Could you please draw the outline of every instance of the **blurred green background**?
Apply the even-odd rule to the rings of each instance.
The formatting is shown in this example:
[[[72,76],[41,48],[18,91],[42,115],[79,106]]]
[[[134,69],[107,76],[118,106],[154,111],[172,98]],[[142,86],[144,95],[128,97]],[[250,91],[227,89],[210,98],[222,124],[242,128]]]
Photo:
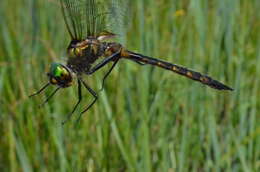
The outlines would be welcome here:
[[[72,109],[77,100],[76,86],[61,91],[42,109],[36,108],[54,88],[48,90],[40,96],[31,99],[27,96],[39,89],[47,80],[46,73],[52,61],[66,62],[65,52],[69,41],[69,35],[66,30],[57,0],[1,0],[0,5],[0,171],[7,171],[164,171],[168,172],[181,171],[260,171],[260,165],[260,85],[260,1],[254,0],[131,0],[127,24],[120,38],[123,44],[131,50],[186,66],[207,74],[233,87],[235,91],[231,92],[217,91],[168,71],[148,66],[141,66],[126,60],[122,60],[106,81],[105,90],[99,94],[99,100],[90,111],[84,114],[79,124],[75,124],[76,116],[93,98],[84,90],[84,100],[71,121],[64,126],[60,124]],[[85,78],[89,84],[96,90],[100,89],[101,79],[107,69]]]

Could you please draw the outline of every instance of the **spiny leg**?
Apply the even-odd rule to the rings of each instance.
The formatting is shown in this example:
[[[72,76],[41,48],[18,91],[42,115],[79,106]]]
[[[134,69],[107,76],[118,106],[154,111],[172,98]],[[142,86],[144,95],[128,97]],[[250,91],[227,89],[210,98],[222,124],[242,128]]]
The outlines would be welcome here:
[[[89,72],[86,73],[89,75],[95,72],[104,66],[111,61],[115,60],[115,58],[119,58],[119,55],[121,51],[121,48],[120,50],[108,57],[107,57],[102,61],[92,68],[91,68]]]
[[[115,62],[113,64],[109,70],[105,75],[102,81],[102,85],[100,90],[98,91],[102,91],[104,87],[105,80],[109,75],[112,71],[118,62],[119,60],[119,58],[117,58]]]
[[[47,98],[43,103],[39,105],[39,109],[41,107],[51,99],[60,88],[61,87],[59,87],[55,89],[49,97],[47,97]]]
[[[90,109],[97,100],[98,98],[98,96],[95,91],[90,88],[81,78],[80,80],[83,84],[86,89],[91,93],[94,98],[94,99],[91,104],[88,105],[86,109],[81,112],[77,120],[77,124],[78,123],[83,113],[84,113]]]
[[[66,120],[62,122],[62,126],[63,125],[69,120],[70,120],[71,117],[77,108],[80,103],[82,99],[82,94],[81,89],[82,87],[81,82],[78,78],[78,101],[71,112],[71,114],[70,112],[67,116],[67,119]]]
[[[35,93],[34,92],[31,96],[30,94],[29,97],[32,97],[39,94],[44,90],[51,84],[49,83],[48,83],[44,85],[40,90]]]

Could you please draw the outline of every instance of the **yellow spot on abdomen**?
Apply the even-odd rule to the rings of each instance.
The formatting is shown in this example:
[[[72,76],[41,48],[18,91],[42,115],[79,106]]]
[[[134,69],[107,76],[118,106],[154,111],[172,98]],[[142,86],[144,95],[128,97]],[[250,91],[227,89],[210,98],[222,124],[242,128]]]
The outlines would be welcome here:
[[[188,77],[192,77],[193,76],[191,72],[188,71],[187,74]]]
[[[177,67],[173,66],[172,69],[174,71],[178,71]]]
[[[200,81],[204,82],[208,82],[208,79],[204,77],[200,77]]]

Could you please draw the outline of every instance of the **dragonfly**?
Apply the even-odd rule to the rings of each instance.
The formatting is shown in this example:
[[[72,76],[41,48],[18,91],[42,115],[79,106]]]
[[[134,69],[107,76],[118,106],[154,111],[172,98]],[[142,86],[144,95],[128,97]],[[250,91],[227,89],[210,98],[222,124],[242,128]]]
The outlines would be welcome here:
[[[133,61],[141,65],[147,64],[171,71],[195,81],[199,82],[214,89],[221,90],[233,90],[232,88],[208,76],[184,67],[155,58],[146,56],[142,54],[135,52],[129,50],[121,44],[110,40],[118,35],[109,28],[109,22],[117,17],[116,14],[119,6],[116,0],[108,0],[104,1],[96,0],[59,0],[62,14],[66,28],[70,36],[71,40],[67,48],[67,60],[66,64],[58,63],[52,63],[49,71],[47,74],[49,81],[41,89],[30,96],[32,97],[41,93],[48,87],[53,84],[56,88],[46,99],[40,106],[41,106],[48,102],[60,89],[67,88],[73,85],[73,81],[77,81],[78,91],[78,100],[71,112],[67,116],[63,123],[64,124],[70,119],[80,103],[82,99],[82,86],[93,96],[93,100],[79,115],[78,119],[94,105],[98,98],[98,94],[93,90],[83,78],[83,75],[91,75],[111,62],[112,64],[102,81],[102,89],[106,79],[121,59],[125,59]],[[97,60],[100,60],[97,64]]]

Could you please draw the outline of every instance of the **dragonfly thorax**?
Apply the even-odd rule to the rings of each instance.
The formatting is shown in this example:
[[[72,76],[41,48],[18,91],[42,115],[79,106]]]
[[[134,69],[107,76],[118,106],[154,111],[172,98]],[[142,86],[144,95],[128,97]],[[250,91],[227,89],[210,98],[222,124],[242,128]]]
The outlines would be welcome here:
[[[93,38],[89,38],[82,41],[77,41],[79,42],[73,41],[71,42],[67,50],[68,57],[67,66],[71,69],[76,73],[87,73],[90,69],[91,65],[100,57],[103,55],[104,51],[104,44],[99,41],[99,40]]]

